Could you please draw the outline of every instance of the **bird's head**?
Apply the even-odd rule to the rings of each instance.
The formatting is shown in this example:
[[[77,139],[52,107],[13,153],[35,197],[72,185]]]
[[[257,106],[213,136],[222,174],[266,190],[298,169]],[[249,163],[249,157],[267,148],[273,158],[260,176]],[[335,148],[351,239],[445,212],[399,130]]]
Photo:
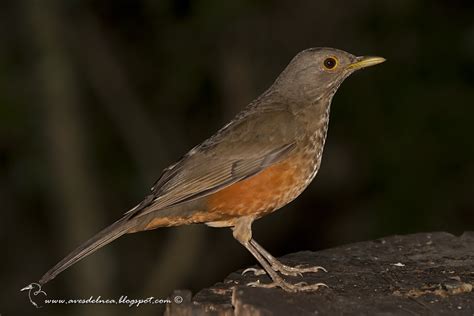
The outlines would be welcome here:
[[[357,57],[344,51],[332,48],[311,48],[303,51],[296,55],[276,81],[274,87],[281,91],[287,96],[314,100],[326,96],[332,96],[344,79],[357,70],[384,62],[386,60],[381,57]]]

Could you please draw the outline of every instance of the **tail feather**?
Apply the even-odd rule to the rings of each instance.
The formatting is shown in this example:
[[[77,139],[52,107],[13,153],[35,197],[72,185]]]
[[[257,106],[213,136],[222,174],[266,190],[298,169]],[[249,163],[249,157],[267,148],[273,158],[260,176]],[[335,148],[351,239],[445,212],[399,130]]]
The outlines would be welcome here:
[[[129,221],[129,216],[126,216],[107,227],[85,242],[77,248],[53,267],[41,277],[38,284],[42,285],[53,279],[63,271],[74,264],[97,250],[123,235],[133,226],[133,221]]]
[[[39,287],[43,285],[55,278],[60,273],[87,256],[125,234],[167,226],[174,226],[178,224],[188,223],[185,221],[178,221],[178,219],[184,220],[189,218],[192,213],[202,208],[194,202],[167,209],[157,210],[142,217],[136,216],[142,209],[146,209],[153,201],[153,197],[151,195],[127,213],[120,219],[104,229],[78,247],[43,275],[38,282]],[[174,218],[174,222],[169,220]]]

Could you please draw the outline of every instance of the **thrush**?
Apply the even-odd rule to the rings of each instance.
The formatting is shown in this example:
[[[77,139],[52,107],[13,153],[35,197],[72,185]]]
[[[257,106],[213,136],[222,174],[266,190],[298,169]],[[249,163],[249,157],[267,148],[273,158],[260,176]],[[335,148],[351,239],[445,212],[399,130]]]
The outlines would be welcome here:
[[[331,101],[341,83],[356,70],[384,62],[382,57],[357,57],[341,50],[330,48],[311,48],[298,53],[268,89],[236,115],[234,119],[211,137],[192,149],[178,161],[164,170],[143,201],[124,214],[121,218],[95,235],[77,248],[42,276],[38,283],[42,286],[69,267],[122,235],[164,227],[201,223],[214,227],[228,227],[232,229],[233,237],[253,255],[271,279],[271,283],[254,282],[248,285],[258,287],[278,287],[290,292],[315,290],[324,285],[320,283],[308,285],[302,283],[292,284],[281,276],[321,271],[323,267],[293,267],[282,264],[253,239],[251,226],[254,221],[281,208],[296,198],[309,184],[319,170],[328,127]],[[262,273],[254,269],[255,274]]]

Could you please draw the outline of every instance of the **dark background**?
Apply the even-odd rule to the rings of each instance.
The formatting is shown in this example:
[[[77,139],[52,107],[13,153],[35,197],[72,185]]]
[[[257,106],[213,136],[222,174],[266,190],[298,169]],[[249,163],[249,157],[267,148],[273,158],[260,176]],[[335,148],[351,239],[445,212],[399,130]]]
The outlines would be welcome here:
[[[329,133],[321,170],[313,183],[295,202],[254,224],[254,237],[276,256],[301,250],[315,250],[388,235],[430,231],[446,231],[457,234],[474,228],[474,150],[473,127],[474,103],[474,1],[394,1],[390,0],[330,1],[131,1],[3,1],[0,5],[0,234],[4,252],[1,259],[0,314],[37,312],[41,315],[79,315],[156,314],[159,307],[150,305],[130,309],[125,306],[46,306],[36,311],[20,288],[37,279],[67,253],[140,201],[163,169],[230,120],[233,115],[266,89],[296,53],[308,47],[327,46],[343,49],[357,55],[380,55],[388,59],[385,64],[359,72],[346,81],[334,98]],[[232,238],[229,229],[215,229],[197,225],[126,235],[60,275],[44,288],[50,298],[117,298],[124,294],[131,298],[165,297],[178,288],[197,290],[222,280],[229,273],[256,263],[253,257]]]

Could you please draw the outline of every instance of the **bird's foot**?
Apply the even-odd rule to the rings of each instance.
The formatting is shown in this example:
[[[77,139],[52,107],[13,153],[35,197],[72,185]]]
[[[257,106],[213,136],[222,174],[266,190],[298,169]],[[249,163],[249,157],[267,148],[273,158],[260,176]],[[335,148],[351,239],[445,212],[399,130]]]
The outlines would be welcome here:
[[[289,283],[281,279],[269,283],[260,283],[259,279],[258,281],[248,283],[247,286],[265,288],[272,288],[279,287],[288,292],[294,292],[315,291],[322,287],[329,287],[323,283],[317,283],[308,285],[306,282],[301,282],[294,284]]]
[[[302,276],[303,273],[313,273],[321,271],[327,272],[327,270],[320,266],[307,267],[303,267],[300,265],[293,267],[285,265],[279,262],[272,262],[272,270],[278,271],[284,275],[289,276]],[[266,273],[265,269],[248,268],[242,272],[242,275],[249,272],[254,272],[252,273],[256,276],[267,274]]]

